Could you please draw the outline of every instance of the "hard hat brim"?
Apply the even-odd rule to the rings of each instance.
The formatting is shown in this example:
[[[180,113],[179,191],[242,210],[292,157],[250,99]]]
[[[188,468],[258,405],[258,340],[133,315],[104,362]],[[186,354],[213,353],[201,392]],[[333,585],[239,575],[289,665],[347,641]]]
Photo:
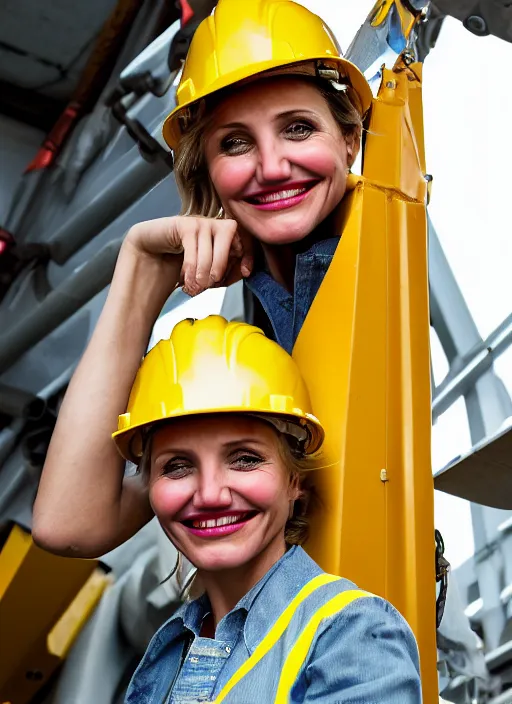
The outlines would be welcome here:
[[[326,55],[307,57],[298,62],[277,64],[272,61],[261,62],[256,68],[252,65],[246,70],[237,70],[228,75],[224,75],[216,84],[210,84],[207,92],[196,94],[194,99],[174,108],[164,121],[162,131],[165,142],[174,152],[182,136],[178,121],[179,116],[188,108],[205,98],[212,96],[222,90],[235,87],[250,81],[264,80],[268,75],[277,76],[280,68],[285,69],[283,75],[293,75],[292,67],[297,67],[297,76],[304,75],[299,69],[301,65],[318,61],[326,62]],[[369,84],[360,69],[353,63],[341,57],[333,56],[328,59],[329,63],[336,64],[342,75],[349,79],[349,86],[356,93],[360,100],[363,116],[367,113],[371,105],[373,97]]]
[[[143,438],[144,432],[157,425],[165,425],[171,421],[183,418],[204,415],[231,414],[256,416],[261,415],[263,420],[267,416],[281,417],[290,422],[302,425],[308,429],[309,435],[309,441],[304,448],[305,455],[310,456],[319,451],[324,441],[325,433],[320,421],[310,413],[300,416],[291,415],[287,413],[281,413],[274,411],[262,411],[261,413],[241,407],[242,408],[225,408],[202,410],[182,411],[178,414],[164,417],[114,432],[112,436],[119,452],[124,459],[135,464],[139,464],[143,451]]]

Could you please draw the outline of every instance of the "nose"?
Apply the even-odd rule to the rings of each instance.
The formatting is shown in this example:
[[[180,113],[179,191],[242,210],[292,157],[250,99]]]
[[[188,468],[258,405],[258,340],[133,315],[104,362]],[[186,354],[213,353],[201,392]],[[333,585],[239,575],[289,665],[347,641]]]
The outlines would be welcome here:
[[[259,141],[258,148],[258,160],[256,177],[259,183],[287,181],[291,175],[291,164],[287,156],[286,151],[282,141],[270,135],[266,135]]]
[[[195,508],[200,509],[221,509],[228,508],[232,502],[231,490],[228,486],[226,472],[220,467],[210,465],[207,467],[202,467],[199,473],[197,487],[194,496],[193,503]]]

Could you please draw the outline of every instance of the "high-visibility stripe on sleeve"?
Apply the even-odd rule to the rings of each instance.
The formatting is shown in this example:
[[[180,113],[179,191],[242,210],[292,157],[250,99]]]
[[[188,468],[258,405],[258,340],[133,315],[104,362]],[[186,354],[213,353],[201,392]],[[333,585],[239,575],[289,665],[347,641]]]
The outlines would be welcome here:
[[[236,671],[221,691],[215,700],[215,704],[220,704],[239,681],[267,654],[280,638],[288,626],[294,614],[301,603],[313,592],[320,587],[324,585],[340,579],[338,576],[323,573],[312,579],[303,587],[286,608],[246,662]]]
[[[358,599],[365,597],[373,597],[374,595],[361,590],[350,590],[339,594],[322,606],[316,611],[300,634],[285,660],[278,685],[274,704],[288,704],[290,692],[302,666],[305,661],[319,625],[323,619],[333,616],[340,612],[351,603]]]

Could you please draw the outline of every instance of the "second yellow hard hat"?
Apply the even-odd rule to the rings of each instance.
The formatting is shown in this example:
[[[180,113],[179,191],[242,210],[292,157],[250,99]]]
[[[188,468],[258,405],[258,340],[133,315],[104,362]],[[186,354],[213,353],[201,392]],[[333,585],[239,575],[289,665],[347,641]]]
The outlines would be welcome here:
[[[371,90],[364,76],[356,66],[342,57],[341,50],[332,32],[319,17],[292,0],[219,0],[214,12],[200,24],[193,37],[176,94],[176,107],[164,122],[163,135],[168,145],[175,150],[181,135],[179,117],[196,102],[215,92],[265,72],[306,62],[315,62],[318,74],[346,84],[347,94],[357,95],[364,114],[370,106],[372,98]]]
[[[124,459],[137,463],[143,453],[143,433],[155,423],[198,414],[241,413],[262,416],[271,420],[280,431],[300,439],[301,452],[311,454],[318,450],[323,442],[324,432],[320,423],[312,414],[309,396],[296,362],[278,344],[267,338],[259,328],[241,322],[228,322],[220,316],[210,316],[203,320],[184,320],[176,325],[169,339],[160,341],[146,356],[137,374],[131,393],[126,414],[119,415],[118,430],[112,435]]]

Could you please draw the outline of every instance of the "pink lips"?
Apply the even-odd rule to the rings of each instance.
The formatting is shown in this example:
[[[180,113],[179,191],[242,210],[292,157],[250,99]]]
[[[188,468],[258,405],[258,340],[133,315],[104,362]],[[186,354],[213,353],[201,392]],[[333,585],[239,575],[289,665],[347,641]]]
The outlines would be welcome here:
[[[204,538],[213,538],[220,537],[231,534],[240,530],[252,520],[255,514],[247,516],[245,520],[235,523],[207,528],[197,528],[182,524],[186,530],[196,536]]]
[[[317,182],[312,183],[310,182],[295,186],[291,184],[286,188],[279,189],[285,194],[287,190],[295,190],[302,187],[305,190],[295,195],[290,195],[286,196],[266,202],[257,202],[255,195],[245,200],[258,210],[269,211],[275,211],[290,208],[296,206],[304,200],[314,188],[317,184]],[[274,193],[279,193],[279,191],[275,191]]]

